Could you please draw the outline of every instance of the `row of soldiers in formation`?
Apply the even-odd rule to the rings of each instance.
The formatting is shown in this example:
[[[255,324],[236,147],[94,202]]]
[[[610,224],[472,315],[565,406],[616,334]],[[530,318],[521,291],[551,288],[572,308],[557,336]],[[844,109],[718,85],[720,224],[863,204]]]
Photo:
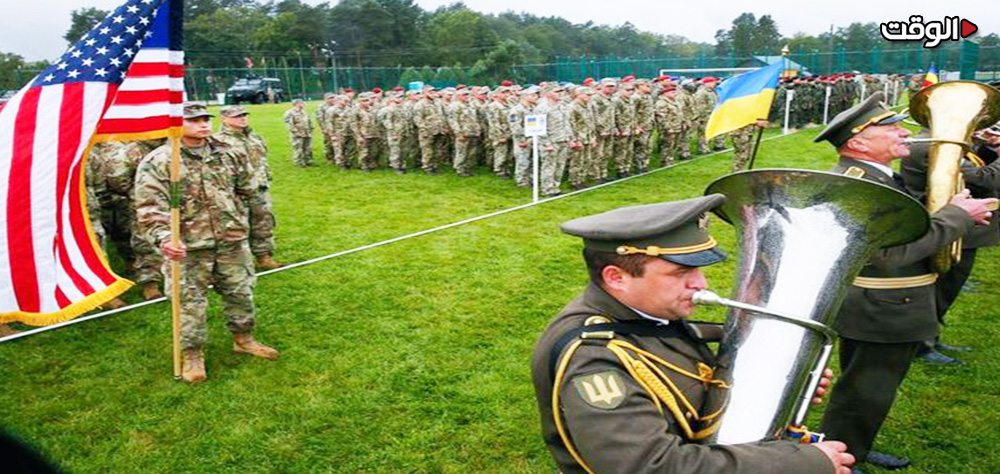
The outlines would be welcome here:
[[[506,81],[498,87],[477,86],[403,91],[401,87],[385,93],[378,89],[356,95],[351,90],[326,95],[315,116],[322,134],[325,159],[344,168],[358,167],[369,171],[386,164],[400,174],[417,167],[429,174],[435,174],[443,164],[451,164],[459,176],[471,176],[480,163],[502,178],[513,178],[518,186],[532,185],[532,144],[524,129],[526,115],[544,115],[548,133],[539,138],[540,185],[543,195],[558,195],[564,175],[576,190],[592,183],[646,171],[650,166],[654,137],[659,145],[660,166],[691,157],[692,139],[699,153],[725,148],[723,140],[705,141],[704,127],[717,100],[715,78],[687,81],[683,85],[668,75],[649,80],[629,76],[620,79],[586,80],[581,86],[550,83],[524,87]],[[312,164],[311,141],[314,123],[300,100],[283,115],[292,140],[293,160],[299,166]]]
[[[800,128],[807,124],[821,124],[849,108],[857,101],[862,101],[876,92],[882,92],[892,105],[898,104],[904,92],[913,90],[915,79],[911,78],[909,84],[904,84],[906,76],[898,75],[879,76],[875,75],[833,74],[835,75],[788,78],[783,79],[776,91],[769,115],[771,122],[783,123],[788,91],[794,91],[789,106],[789,128]],[[919,81],[915,90],[919,90]],[[919,78],[923,76],[913,76]]]
[[[149,300],[162,297],[161,287],[164,282],[163,256],[140,232],[136,209],[136,192],[137,170],[141,162],[157,150],[169,152],[165,138],[124,142],[109,141],[93,144],[87,162],[86,184],[88,207],[92,228],[102,248],[112,247],[123,263],[124,273],[132,278],[140,288],[144,299]],[[218,132],[212,135],[211,141],[245,151],[254,177],[254,194],[245,198],[244,209],[256,211],[247,213],[250,231],[250,248],[255,258],[257,268],[270,269],[281,266],[273,258],[274,247],[273,230],[275,223],[270,193],[272,174],[268,163],[266,142],[247,124],[248,111],[242,106],[229,106],[222,109],[222,124]],[[114,309],[125,305],[121,300],[115,299],[104,306]]]

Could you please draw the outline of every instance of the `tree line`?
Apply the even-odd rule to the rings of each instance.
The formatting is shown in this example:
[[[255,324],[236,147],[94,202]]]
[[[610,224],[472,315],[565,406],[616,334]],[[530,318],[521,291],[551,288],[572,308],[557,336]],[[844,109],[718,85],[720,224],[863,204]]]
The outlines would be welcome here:
[[[459,2],[427,12],[411,0],[342,0],[333,5],[326,3],[312,6],[297,0],[186,0],[185,41],[189,68],[245,68],[250,62],[256,67],[398,67],[419,69],[428,66],[497,71],[515,65],[548,63],[570,59],[633,59],[719,56],[745,58],[755,55],[776,55],[786,43],[793,52],[867,51],[886,45],[877,23],[855,23],[816,35],[799,32],[786,37],[770,15],[741,14],[715,35],[716,45],[694,42],[682,36],[641,31],[630,23],[614,26],[591,23],[575,24],[560,17],[542,17],[524,13],[483,14]],[[0,52],[0,89],[16,88],[29,79],[16,72],[41,69],[47,62],[28,62],[14,54]],[[103,10],[84,7],[71,12],[71,26],[63,37],[71,45],[109,13]],[[996,66],[1000,61],[1000,36],[980,33],[986,56],[980,63]]]

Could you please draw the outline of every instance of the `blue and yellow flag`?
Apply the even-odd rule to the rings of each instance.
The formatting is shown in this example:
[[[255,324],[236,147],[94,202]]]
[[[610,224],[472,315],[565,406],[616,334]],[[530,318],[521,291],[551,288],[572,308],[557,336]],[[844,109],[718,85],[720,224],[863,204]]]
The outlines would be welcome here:
[[[722,82],[718,88],[719,99],[706,125],[706,138],[710,139],[718,135],[736,130],[762,119],[766,120],[775,94],[779,77],[783,69],[783,61],[779,61],[774,64],[746,73],[734,77]]]

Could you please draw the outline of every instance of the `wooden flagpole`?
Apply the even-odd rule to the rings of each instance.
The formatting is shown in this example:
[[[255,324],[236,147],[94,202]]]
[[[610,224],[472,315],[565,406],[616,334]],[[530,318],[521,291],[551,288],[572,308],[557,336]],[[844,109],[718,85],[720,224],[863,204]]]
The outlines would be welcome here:
[[[182,192],[180,188],[180,171],[181,133],[178,131],[171,134],[170,197],[171,213],[170,217],[171,245],[175,248],[180,248],[181,242],[180,209],[179,209]],[[181,261],[171,259],[171,291],[172,315],[173,367],[174,377],[180,379],[182,371],[181,342],[181,289],[180,285]]]

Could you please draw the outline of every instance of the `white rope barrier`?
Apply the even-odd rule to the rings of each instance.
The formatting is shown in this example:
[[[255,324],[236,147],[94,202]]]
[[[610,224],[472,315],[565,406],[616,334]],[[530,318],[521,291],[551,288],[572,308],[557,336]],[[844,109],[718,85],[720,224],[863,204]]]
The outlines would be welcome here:
[[[732,151],[732,147],[692,159],[677,162],[671,165],[650,170],[644,173],[637,174],[552,197],[451,223],[362,246],[283,266],[279,268],[260,272],[255,275],[259,277],[318,263],[327,260],[383,246],[445,230],[525,209],[625,182],[679,166],[691,164],[722,153]],[[24,331],[0,338],[1,343],[80,323],[113,315],[150,305],[166,301],[166,296],[115,309],[81,317],[68,321]],[[772,136],[764,139],[765,141],[796,134],[799,130],[793,133]]]

